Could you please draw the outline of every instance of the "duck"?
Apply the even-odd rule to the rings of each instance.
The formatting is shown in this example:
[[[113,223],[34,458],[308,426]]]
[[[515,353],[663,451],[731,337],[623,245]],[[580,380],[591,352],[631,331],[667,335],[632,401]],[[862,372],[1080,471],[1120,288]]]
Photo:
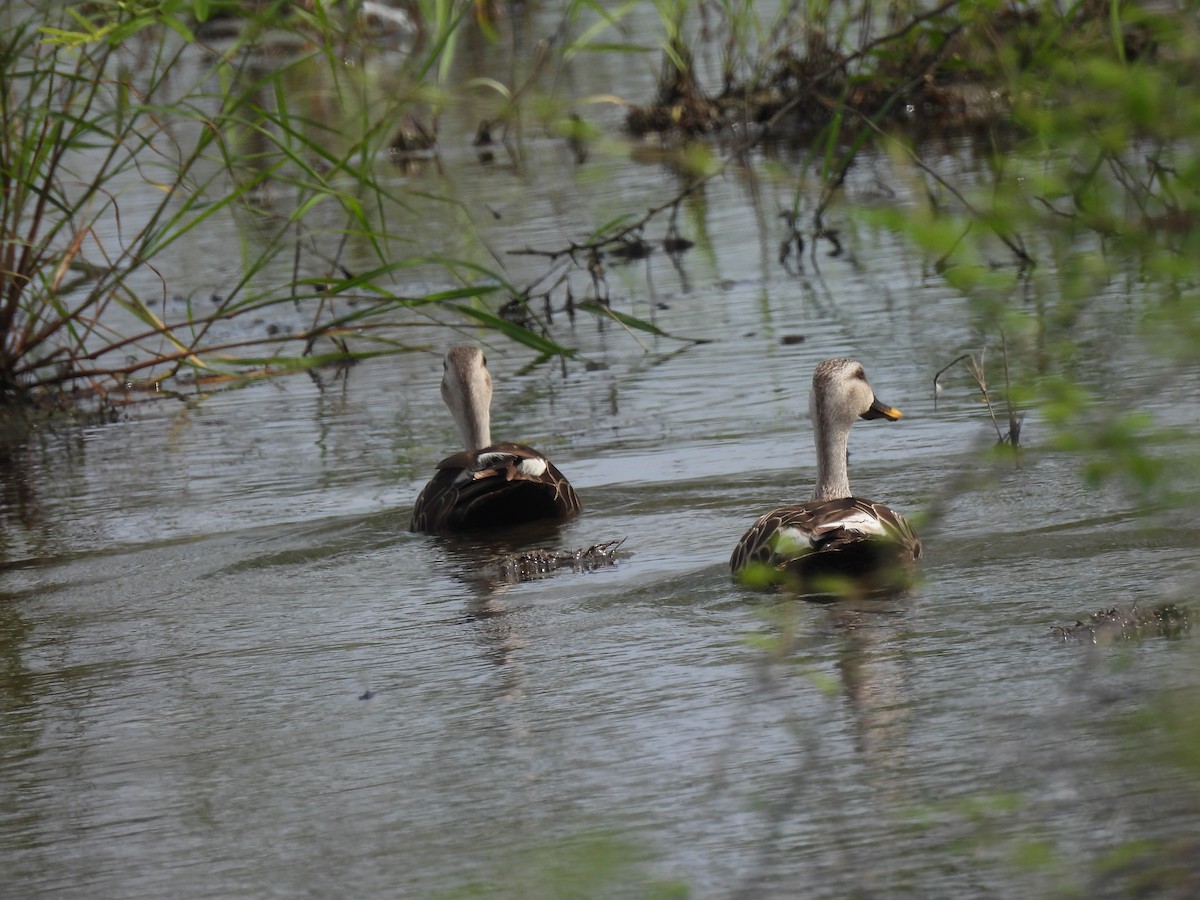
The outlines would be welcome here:
[[[580,512],[580,501],[572,485],[542,453],[518,443],[492,443],[490,433],[490,407],[493,385],[483,350],[476,346],[452,346],[445,354],[441,394],[453,417],[465,449],[440,461],[435,474],[416,499],[409,531],[431,533],[501,530],[511,526],[540,520],[563,521]]]
[[[851,491],[848,474],[848,437],[856,419],[897,421],[902,411],[877,400],[861,363],[851,358],[823,359],[815,368],[810,395],[810,412],[817,455],[817,479],[811,501],[780,507],[760,516],[737,543],[730,560],[731,571],[737,576],[756,563],[799,579],[801,587],[818,585],[835,577],[866,583],[868,588],[903,584],[903,575],[922,555],[922,543],[907,518],[882,503],[855,497]]]

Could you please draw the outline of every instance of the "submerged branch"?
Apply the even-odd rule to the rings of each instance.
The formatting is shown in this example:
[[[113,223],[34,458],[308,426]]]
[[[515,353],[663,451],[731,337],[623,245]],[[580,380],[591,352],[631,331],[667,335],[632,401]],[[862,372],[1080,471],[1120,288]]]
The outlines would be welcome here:
[[[669,199],[648,209],[644,215],[614,232],[601,236],[595,240],[579,242],[572,241],[565,247],[546,250],[527,247],[523,249],[506,251],[511,256],[542,256],[554,261],[566,256],[576,261],[576,254],[602,252],[605,248],[621,243],[634,235],[640,235],[653,219],[668,210],[672,210],[672,219],[682,201],[720,173],[718,172],[695,176]],[[724,171],[724,164],[720,171]]]

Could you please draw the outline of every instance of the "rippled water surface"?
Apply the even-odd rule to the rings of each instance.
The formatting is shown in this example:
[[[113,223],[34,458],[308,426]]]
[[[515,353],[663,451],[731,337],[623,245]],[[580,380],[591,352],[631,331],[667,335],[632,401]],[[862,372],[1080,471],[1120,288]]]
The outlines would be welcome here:
[[[1188,603],[1197,583],[1195,520],[1147,508],[1117,487],[1085,488],[1076,458],[1054,452],[1037,418],[1026,420],[1021,464],[980,462],[992,426],[961,375],[934,407],[932,373],[980,340],[969,311],[895,236],[845,221],[846,255],[807,257],[803,275],[788,274],[776,260],[788,195],[747,170],[712,183],[686,212],[696,248],[676,267],[661,257],[609,273],[615,305],[702,345],[629,333],[586,317],[556,325],[581,360],[548,365],[481,332],[423,332],[429,351],[147,407],[110,425],[44,428],[6,444],[0,466],[0,895],[16,897],[565,896],[568,886],[600,896],[644,896],[684,885],[693,897],[1019,896],[1106,891],[1095,865],[1125,843],[1193,834],[1200,817],[1195,789],[1161,755],[1141,756],[1133,720],[1168,689],[1200,684],[1194,642],[1155,635],[1114,644],[1059,643],[1051,628],[1113,605]],[[941,509],[925,528],[924,582],[909,596],[888,602],[818,605],[751,593],[731,583],[726,567],[732,546],[759,511],[807,496],[814,476],[806,388],[817,360],[850,353],[864,361],[879,397],[905,410],[900,423],[861,423],[852,434],[851,479],[858,492],[912,513]],[[414,496],[457,439],[438,395],[441,348],[463,339],[485,342],[494,376],[493,434],[542,448],[574,482],[586,510],[558,531],[504,544],[458,543],[405,532]],[[674,178],[660,165],[603,157],[576,172],[555,145],[533,142],[538,174],[491,170],[483,180],[452,153],[442,173],[470,203],[504,210],[487,237],[499,250],[558,245],[584,225],[661,200]],[[1109,358],[1084,372],[1091,385],[1195,431],[1197,371],[1174,371],[1130,348],[1135,369]],[[623,539],[614,564],[511,584],[494,561],[515,548],[577,549]],[[1104,335],[1127,311],[1117,297],[1089,325]],[[1162,453],[1187,456],[1186,434]],[[229,253],[215,233],[209,253]]]

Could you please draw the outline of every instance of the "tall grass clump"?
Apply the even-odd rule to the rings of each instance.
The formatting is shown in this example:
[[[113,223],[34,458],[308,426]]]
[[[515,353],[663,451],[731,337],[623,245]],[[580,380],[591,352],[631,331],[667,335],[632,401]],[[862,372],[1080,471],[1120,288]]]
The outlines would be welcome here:
[[[430,20],[415,19],[398,90],[377,91],[359,67],[345,64],[360,22],[321,2],[256,6],[163,2],[92,5],[51,18],[50,7],[9,10],[0,41],[0,188],[0,405],[73,404],[84,396],[110,402],[132,387],[160,387],[257,372],[281,372],[406,349],[411,327],[445,319],[473,321],[547,353],[566,352],[540,331],[497,317],[481,300],[496,291],[513,291],[499,272],[418,251],[391,220],[410,206],[389,175],[388,150],[412,110],[437,110],[438,67],[447,65],[466,6],[447,3],[421,3]],[[218,50],[197,44],[196,20],[220,10],[240,26],[235,38]],[[215,229],[228,235],[229,259],[197,260],[190,246]],[[180,296],[173,285],[181,266],[211,274],[204,296]],[[401,272],[425,286],[412,294],[396,288]],[[286,324],[263,328],[268,313]]]

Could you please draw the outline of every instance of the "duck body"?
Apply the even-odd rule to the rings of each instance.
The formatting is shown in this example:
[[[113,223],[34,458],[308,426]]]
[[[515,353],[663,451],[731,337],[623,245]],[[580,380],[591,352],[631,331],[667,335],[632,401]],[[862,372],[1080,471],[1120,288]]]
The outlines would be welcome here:
[[[490,405],[492,384],[483,353],[476,346],[451,347],[445,358],[442,395],[453,416],[466,448],[440,461],[435,474],[416,499],[409,530],[430,533],[494,530],[541,520],[562,521],[580,512],[580,502],[571,484],[545,456],[530,447],[515,443],[490,443]]]
[[[731,570],[736,573],[753,564],[762,564],[799,575],[804,582],[839,576],[865,580],[883,570],[907,567],[921,557],[921,544],[913,528],[903,516],[883,504],[864,499],[849,497],[834,500],[816,501],[782,507],[760,516],[738,544],[731,559]]]
[[[502,528],[539,520],[564,520],[579,512],[580,503],[572,486],[551,462],[531,447],[513,443],[499,443],[474,451],[461,451],[441,461],[434,476],[422,491],[415,504],[410,530],[429,533],[467,531]]]
[[[848,434],[856,419],[900,419],[900,411],[877,400],[860,363],[845,358],[820,362],[814,373],[810,404],[817,454],[817,482],[812,501],[780,507],[760,516],[737,544],[729,564],[735,575],[756,564],[800,578],[801,586],[832,578],[848,578],[870,586],[885,584],[920,558],[923,547],[913,527],[902,515],[881,503],[852,496],[847,471]]]

